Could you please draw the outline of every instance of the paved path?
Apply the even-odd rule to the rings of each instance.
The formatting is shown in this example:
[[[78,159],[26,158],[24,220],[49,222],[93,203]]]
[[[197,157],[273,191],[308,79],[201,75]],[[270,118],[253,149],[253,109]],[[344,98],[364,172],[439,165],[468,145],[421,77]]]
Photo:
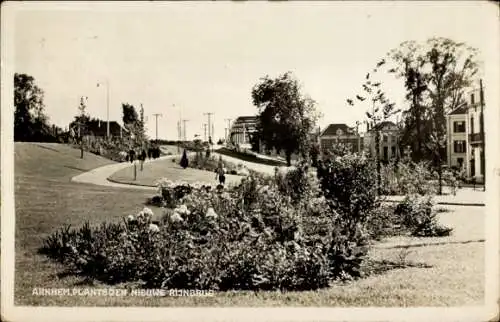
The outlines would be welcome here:
[[[472,188],[466,187],[458,190],[455,196],[451,194],[441,196],[437,195],[433,198],[437,204],[448,205],[453,205],[476,206],[484,206],[486,201],[486,192],[482,188],[478,188],[474,189]],[[403,200],[405,196],[386,196],[387,200],[390,201],[397,202]]]
[[[97,168],[85,173],[79,175],[72,178],[71,181],[75,182],[91,184],[111,187],[147,190],[156,190],[156,187],[119,183],[109,181],[108,178],[113,174],[118,171],[131,166],[127,161],[122,163],[116,163]],[[458,190],[455,196],[451,195],[435,196],[434,199],[437,204],[446,205],[481,206],[485,206],[486,194],[480,187],[475,189],[467,187]],[[240,163],[246,167],[253,170],[272,175],[276,168],[273,166],[245,161],[230,156],[222,155],[222,159],[236,164]],[[178,157],[178,155],[170,155],[161,157],[155,160],[148,160],[144,163],[155,162]],[[403,200],[404,196],[387,196],[385,201],[396,202]],[[214,152],[213,154],[219,157],[221,154]],[[279,167],[283,169],[287,169],[290,167]]]
[[[144,190],[156,190],[156,187],[134,185],[130,184],[125,184],[108,181],[108,177],[109,177],[116,172],[125,168],[132,166],[131,162],[123,162],[121,163],[116,163],[97,168],[92,170],[76,176],[71,179],[72,182],[84,183],[105,186],[111,187],[126,188],[130,188]],[[147,160],[146,159],[145,164],[152,162],[156,162],[177,157],[179,157],[175,155],[168,156],[164,156],[157,159]],[[141,165],[136,160],[138,168]]]

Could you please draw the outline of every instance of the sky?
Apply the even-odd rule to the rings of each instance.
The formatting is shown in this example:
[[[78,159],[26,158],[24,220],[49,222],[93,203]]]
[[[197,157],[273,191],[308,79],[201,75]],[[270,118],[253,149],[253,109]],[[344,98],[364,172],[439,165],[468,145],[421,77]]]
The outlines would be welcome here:
[[[488,31],[495,27],[496,20],[484,18],[495,14],[493,6],[480,5],[476,2],[376,2],[319,2],[269,3],[199,2],[127,3],[75,4],[59,3],[35,7],[27,6],[15,15],[15,72],[30,74],[44,91],[46,110],[51,122],[65,128],[76,114],[81,95],[88,97],[88,112],[93,116],[106,120],[106,87],[97,84],[109,83],[110,120],[121,120],[121,103],[144,107],[148,134],[155,139],[155,113],[163,114],[158,119],[158,137],[176,140],[178,118],[186,119],[186,133],[189,140],[196,134],[203,135],[203,123],[207,123],[207,111],[212,113],[216,139],[224,136],[226,120],[257,113],[257,108],[251,104],[251,88],[267,75],[274,77],[291,70],[302,86],[302,92],[315,100],[322,115],[319,125],[323,128],[330,123],[345,123],[351,126],[358,120],[362,121],[368,106],[350,107],[345,100],[359,92],[365,76],[389,50],[408,40],[423,41],[431,37],[448,37],[479,49],[486,68],[490,57],[495,57]],[[384,84],[389,97],[400,107],[405,107],[402,81],[387,77]]]

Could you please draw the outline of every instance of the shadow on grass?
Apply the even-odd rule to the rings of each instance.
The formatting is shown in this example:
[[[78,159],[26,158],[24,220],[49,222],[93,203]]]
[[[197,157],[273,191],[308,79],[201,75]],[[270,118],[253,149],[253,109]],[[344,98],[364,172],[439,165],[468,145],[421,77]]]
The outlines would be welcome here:
[[[54,152],[60,153],[62,152],[58,150],[53,148],[38,144],[36,144],[34,145],[40,148],[50,150]]]
[[[408,245],[398,245],[390,247],[384,247],[382,248],[389,249],[396,249],[413,248],[420,247],[433,246],[446,245],[457,244],[461,244],[478,243],[485,242],[485,239],[477,239],[477,240],[457,241],[437,242],[433,243],[431,242],[427,243],[423,243]]]
[[[364,278],[374,275],[380,275],[392,270],[398,269],[415,268],[431,268],[434,266],[424,263],[419,263],[408,261],[400,261],[378,260],[367,260],[362,266],[361,270],[362,270]]]
[[[88,170],[83,169],[71,166],[64,165],[64,167],[75,170],[82,172],[87,172]]]

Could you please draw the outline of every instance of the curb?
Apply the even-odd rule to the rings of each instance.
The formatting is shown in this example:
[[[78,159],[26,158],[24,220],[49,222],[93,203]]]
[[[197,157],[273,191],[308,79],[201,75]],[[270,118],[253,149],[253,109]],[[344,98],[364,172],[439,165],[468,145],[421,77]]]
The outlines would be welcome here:
[[[111,179],[109,176],[106,180],[112,183],[123,185],[124,187],[129,186],[133,186],[130,188],[134,188],[134,186],[138,187],[142,187],[157,188],[157,186],[148,185],[139,183],[134,183],[126,182],[128,183],[118,181],[118,180]]]
[[[482,207],[486,205],[483,203],[470,203],[462,202],[464,203],[456,202],[450,202],[442,201],[440,202],[435,202],[435,204],[444,205],[463,206],[477,206]],[[393,200],[387,199],[389,200],[383,200],[383,202],[387,202],[396,203],[403,201],[401,200]]]

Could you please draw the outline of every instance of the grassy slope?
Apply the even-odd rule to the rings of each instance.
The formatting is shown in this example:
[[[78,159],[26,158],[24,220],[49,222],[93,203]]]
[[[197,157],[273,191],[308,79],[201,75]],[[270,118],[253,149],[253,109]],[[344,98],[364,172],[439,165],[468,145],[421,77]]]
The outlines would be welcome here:
[[[61,267],[36,254],[43,238],[57,228],[68,223],[79,226],[86,220],[96,223],[106,220],[118,220],[121,216],[139,210],[150,193],[126,189],[117,189],[78,184],[69,182],[71,177],[82,171],[111,162],[89,154],[84,160],[79,160],[79,151],[52,145],[16,144],[16,305],[149,306],[189,306],[204,305],[267,306],[294,305],[319,306],[419,306],[468,305],[481,304],[483,299],[484,246],[479,239],[484,238],[483,226],[484,208],[476,207],[461,207],[443,215],[443,221],[457,229],[455,236],[445,239],[434,239],[429,241],[443,244],[409,247],[408,260],[428,263],[432,268],[411,268],[394,270],[381,275],[374,276],[345,285],[336,285],[321,291],[280,293],[274,292],[223,293],[210,298],[182,297],[178,298],[120,297],[39,297],[31,295],[33,287],[86,287],[80,285],[81,281],[75,277],[57,277],[62,271]],[[397,246],[422,243],[423,239],[394,239],[378,245],[372,252],[372,257],[395,260],[403,251]],[[454,242],[473,240],[469,243]]]

